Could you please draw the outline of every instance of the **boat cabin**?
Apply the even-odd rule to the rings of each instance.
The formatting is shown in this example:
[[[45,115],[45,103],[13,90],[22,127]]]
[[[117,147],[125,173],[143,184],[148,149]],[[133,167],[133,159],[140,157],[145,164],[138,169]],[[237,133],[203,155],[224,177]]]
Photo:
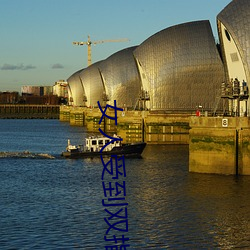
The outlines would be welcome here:
[[[95,152],[99,152],[103,146],[109,143],[111,143],[105,147],[103,151],[110,151],[115,147],[120,147],[121,145],[121,141],[112,141],[114,140],[107,137],[96,137],[92,136],[85,139],[86,140],[86,144],[85,149],[86,151]],[[121,138],[116,135],[112,136],[115,138]]]

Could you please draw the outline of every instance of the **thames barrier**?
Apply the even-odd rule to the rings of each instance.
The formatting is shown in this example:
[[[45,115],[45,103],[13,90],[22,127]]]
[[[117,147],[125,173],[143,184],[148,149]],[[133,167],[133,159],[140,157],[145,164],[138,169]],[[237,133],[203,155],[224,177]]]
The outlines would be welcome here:
[[[153,113],[148,111],[118,111],[118,124],[116,127],[112,119],[103,119],[103,122],[99,126],[99,121],[102,115],[101,111],[97,108],[87,108],[75,107],[61,106],[60,111],[60,120],[63,121],[68,122],[73,126],[86,126],[88,133],[99,133],[99,127],[108,134],[116,133],[122,137],[124,142],[133,142],[144,141],[150,144],[188,144],[189,140],[189,115],[185,114],[181,115],[175,114],[170,115],[166,114]],[[113,111],[108,111],[108,116],[114,116]]]
[[[71,111],[64,109],[60,111],[60,120],[67,120],[73,125],[85,125],[89,131],[96,131],[99,125],[97,121],[100,115],[96,103],[100,100],[102,108],[116,100],[118,106],[124,110],[119,116],[117,131],[127,141],[136,141],[143,140],[151,144],[190,144],[190,172],[228,174],[250,174],[249,169],[247,135],[249,127],[250,107],[248,86],[250,82],[250,9],[249,0],[233,0],[218,13],[216,19],[218,38],[216,42],[209,20],[193,21],[174,25],[157,32],[138,45],[121,50],[100,61],[79,70],[72,74],[67,80],[69,88],[69,103]],[[113,132],[114,128],[113,124],[107,121],[100,125],[108,132]],[[219,127],[222,118],[224,122],[228,121],[228,127]],[[231,139],[226,141],[227,135]],[[225,133],[225,141],[222,137]]]
[[[101,111],[97,108],[91,108],[61,106],[60,111],[60,121],[64,122],[68,122],[73,126],[85,126],[88,133],[98,133],[100,128],[108,134],[117,133],[123,138],[124,143],[129,142],[133,142],[144,141],[149,144],[175,144],[179,145],[184,144],[189,145],[189,172],[224,174],[229,175],[250,175],[250,117],[215,117],[195,116],[195,114],[163,114],[146,111],[118,111],[118,124],[116,127],[112,120],[108,119],[99,124],[99,121],[102,115]],[[108,115],[113,116],[113,112],[109,111]]]

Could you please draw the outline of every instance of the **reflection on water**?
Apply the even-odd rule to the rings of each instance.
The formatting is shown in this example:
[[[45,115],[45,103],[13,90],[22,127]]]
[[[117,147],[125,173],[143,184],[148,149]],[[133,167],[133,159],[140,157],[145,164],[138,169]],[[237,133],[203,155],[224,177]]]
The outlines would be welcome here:
[[[138,245],[144,249],[163,249],[172,248],[170,249],[216,248],[229,249],[233,247],[250,247],[250,201],[249,197],[250,185],[250,178],[246,176],[237,178],[232,176],[204,175],[200,174],[188,173],[188,148],[185,146],[147,146],[147,150],[144,154],[143,164],[134,162],[127,162],[127,167],[132,175],[128,177],[131,182],[130,199],[130,215],[136,223],[137,233],[135,239]]]
[[[239,177],[188,173],[188,146],[147,145],[142,159],[126,159],[126,187],[127,191],[129,232],[125,236],[130,238],[131,249],[232,249],[237,248],[250,249],[250,177],[245,176]],[[53,159],[4,157],[0,159],[0,249],[104,249],[104,236],[107,226],[104,221],[105,213],[101,203],[103,196],[101,180],[102,166],[100,159],[82,159],[74,160],[57,157]],[[59,155],[64,149],[68,137],[80,143],[86,134],[84,128],[75,128],[58,121],[46,121],[10,120],[6,121],[0,120],[0,152],[4,152],[8,149],[12,152],[27,150],[33,152],[43,152],[49,155]]]
[[[207,224],[212,226],[210,234],[213,235],[214,242],[221,247],[235,248],[250,247],[250,201],[249,197],[250,185],[250,178],[246,176],[244,177],[220,176],[216,175],[212,175],[190,174],[188,179],[187,194],[188,199],[193,201],[193,209],[196,208],[198,212],[197,215]],[[196,183],[196,189],[194,183]]]

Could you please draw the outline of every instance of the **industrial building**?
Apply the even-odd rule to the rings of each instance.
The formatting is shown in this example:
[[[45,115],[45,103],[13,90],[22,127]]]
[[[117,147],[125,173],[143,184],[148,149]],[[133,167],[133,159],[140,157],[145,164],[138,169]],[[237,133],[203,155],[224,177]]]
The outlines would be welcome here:
[[[37,96],[52,95],[53,93],[53,87],[51,86],[31,86],[27,85],[29,86],[23,86],[21,87],[21,91],[22,95],[33,95]]]
[[[248,0],[233,0],[217,17],[220,44],[216,44],[209,20],[195,21],[176,25],[157,32],[137,46],[122,50],[101,61],[76,72],[67,80],[69,85],[69,104],[75,106],[82,106],[89,107],[95,106],[98,100],[104,105],[108,103],[112,104],[115,99],[119,106],[129,109],[146,109],[152,111],[167,113],[189,113],[200,107],[209,112],[213,112],[218,106],[221,94],[221,86],[228,83],[231,78],[238,78],[241,82],[250,80],[249,70],[250,36],[250,13]],[[246,115],[248,96],[241,105],[241,115]],[[231,105],[235,110],[237,105],[235,100]]]
[[[0,92],[0,104],[17,104],[19,101],[19,93],[17,92]]]
[[[55,83],[52,88],[53,90],[53,95],[55,95],[62,98],[68,98],[68,84],[67,82],[63,80],[60,80],[56,82]]]

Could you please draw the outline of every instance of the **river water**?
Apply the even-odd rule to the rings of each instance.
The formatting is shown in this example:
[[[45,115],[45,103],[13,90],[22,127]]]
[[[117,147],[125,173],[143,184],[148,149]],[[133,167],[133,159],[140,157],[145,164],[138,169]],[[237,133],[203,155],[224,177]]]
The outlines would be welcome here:
[[[107,225],[104,220],[106,215],[102,204],[103,194],[101,176],[103,166],[100,159],[83,159],[73,160],[60,158],[60,154],[65,148],[69,137],[73,143],[79,144],[88,135],[83,127],[72,127],[57,120],[0,120],[0,249],[105,249],[104,235],[107,229]],[[126,186],[128,207],[128,232],[123,234],[129,238],[130,249],[232,249],[236,248],[250,249],[250,177],[241,177],[197,174],[188,172],[188,146],[147,145],[142,159],[126,159]],[[42,157],[37,156],[42,153]]]

